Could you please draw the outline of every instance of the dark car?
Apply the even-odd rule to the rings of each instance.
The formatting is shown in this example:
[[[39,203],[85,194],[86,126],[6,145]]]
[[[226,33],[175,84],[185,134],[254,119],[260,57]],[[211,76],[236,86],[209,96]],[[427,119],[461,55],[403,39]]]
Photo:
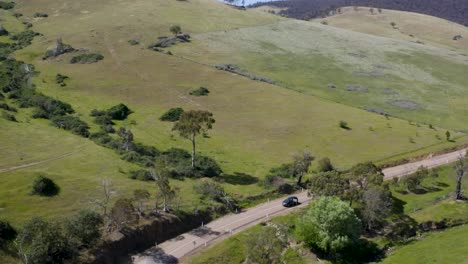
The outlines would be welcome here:
[[[294,196],[290,196],[292,197],[289,197],[282,202],[282,205],[285,207],[292,207],[297,205],[300,204],[298,198]]]

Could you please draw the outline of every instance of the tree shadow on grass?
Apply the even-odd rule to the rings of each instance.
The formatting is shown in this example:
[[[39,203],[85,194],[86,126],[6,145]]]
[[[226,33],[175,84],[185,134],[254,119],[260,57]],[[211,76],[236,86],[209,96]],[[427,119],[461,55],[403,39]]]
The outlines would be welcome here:
[[[393,200],[391,213],[399,215],[404,214],[404,206],[406,203],[406,202],[395,197],[392,197]]]
[[[250,185],[258,182],[258,178],[252,176],[244,173],[235,172],[234,174],[225,174],[218,178],[219,180],[229,184],[238,185]]]
[[[377,262],[381,260],[385,256],[385,252],[375,243],[364,239],[360,239],[348,247],[339,252],[333,253],[325,253],[318,250],[313,250],[319,258],[325,259],[329,261],[334,264],[353,264],[366,263]]]
[[[439,187],[448,187],[450,186],[446,183],[440,182],[436,182],[435,185]]]

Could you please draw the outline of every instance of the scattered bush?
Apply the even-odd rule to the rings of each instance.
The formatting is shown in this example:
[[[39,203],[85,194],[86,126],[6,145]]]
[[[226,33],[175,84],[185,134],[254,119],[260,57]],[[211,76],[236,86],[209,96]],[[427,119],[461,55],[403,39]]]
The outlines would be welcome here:
[[[33,17],[38,18],[44,18],[48,17],[48,14],[39,12],[35,12],[37,13],[34,13]]]
[[[0,108],[11,112],[17,112],[17,109],[8,105],[9,104],[4,103],[0,103]]]
[[[174,25],[170,27],[170,32],[174,34],[175,35],[182,33],[182,30],[180,26],[178,25]]]
[[[161,116],[160,119],[161,121],[165,121],[174,122],[178,121],[180,117],[184,111],[182,108],[178,107],[179,108],[172,108],[170,109]]]
[[[284,183],[279,186],[278,187],[277,189],[279,193],[284,194],[291,194],[295,191],[295,187],[292,185],[288,183]]]
[[[199,88],[194,90],[189,93],[190,95],[197,96],[207,96],[210,92],[207,88],[203,87],[201,87]]]
[[[185,150],[176,148],[172,148],[162,153],[158,158],[166,163],[169,168],[170,173],[172,177],[215,177],[220,175],[222,171],[218,164],[212,159],[208,157],[199,155],[195,162],[195,168],[191,168],[191,154]]]
[[[98,53],[84,53],[86,54],[82,54],[72,57],[72,59],[70,61],[71,64],[89,64],[97,62],[104,59],[104,56]]]
[[[66,86],[65,80],[69,79],[69,77],[65,75],[59,74],[57,74],[55,79],[57,84],[58,84],[63,87]]]
[[[6,120],[14,122],[18,122],[17,121],[16,117],[12,114],[2,111],[2,115],[1,113],[2,118],[4,118]]]
[[[97,124],[104,126],[110,125],[114,125],[114,123],[109,115],[103,115],[101,116],[97,116],[94,121]]]
[[[16,230],[7,222],[5,221],[1,221],[0,219],[0,248],[7,242],[12,241],[16,238],[17,234]]]
[[[103,224],[103,220],[101,216],[97,213],[93,211],[87,210],[82,210],[77,214],[69,219],[66,225],[66,232],[69,237],[73,238],[78,245],[86,247],[89,247],[95,244],[101,237],[100,228]]]
[[[58,194],[59,192],[59,186],[55,184],[55,182],[51,179],[42,175],[39,175],[34,181],[32,189],[32,194],[34,195],[47,196],[53,196]]]
[[[85,122],[81,120],[77,117],[67,115],[65,116],[54,116],[51,120],[51,124],[55,126],[66,130],[70,130],[73,133],[84,137],[88,137],[89,135],[89,130],[88,132],[89,126]]]
[[[273,188],[277,188],[283,184],[285,183],[284,179],[281,177],[273,175],[268,175],[261,181],[261,185],[265,188],[268,189]]]
[[[404,176],[406,177],[401,178],[402,182],[407,188],[408,192],[417,192],[419,187],[420,187],[423,180],[429,176],[429,172],[427,168],[421,166],[416,172],[410,175]]]
[[[140,44],[140,41],[136,39],[132,39],[127,42],[131,45],[136,45]]]
[[[347,122],[342,120],[342,121],[339,122],[339,127],[343,129],[349,130],[351,128],[349,127]]]
[[[15,2],[12,2],[0,1],[0,9],[9,10],[9,9],[13,9],[15,6]]]

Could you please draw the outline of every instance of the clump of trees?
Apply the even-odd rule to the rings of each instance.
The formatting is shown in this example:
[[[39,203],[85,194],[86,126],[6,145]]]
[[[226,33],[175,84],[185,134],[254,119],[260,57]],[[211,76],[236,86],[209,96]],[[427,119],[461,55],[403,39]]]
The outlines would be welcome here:
[[[334,197],[322,197],[315,201],[312,205],[296,223],[296,231],[299,237],[310,246],[325,252],[336,253],[348,247],[357,241],[361,234],[361,222],[349,204]]]

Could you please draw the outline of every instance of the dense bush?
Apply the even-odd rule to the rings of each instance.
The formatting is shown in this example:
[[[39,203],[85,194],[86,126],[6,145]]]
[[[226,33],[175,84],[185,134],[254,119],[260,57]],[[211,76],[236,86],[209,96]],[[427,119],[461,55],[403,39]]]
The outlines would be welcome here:
[[[100,238],[100,228],[103,224],[103,220],[101,216],[97,213],[93,211],[87,210],[82,210],[77,214],[69,219],[66,225],[66,232],[79,246],[89,247],[95,244]]]
[[[7,222],[5,221],[1,221],[0,219],[0,248],[1,248],[3,244],[9,241],[13,241],[16,238],[17,234],[16,230]]]
[[[326,172],[333,171],[334,169],[334,167],[331,162],[329,158],[326,157],[321,159],[318,162],[318,170],[321,172]]]
[[[121,103],[115,106],[114,106],[107,110],[107,113],[112,119],[117,120],[124,120],[133,112],[124,104]]]
[[[59,193],[59,186],[55,184],[55,182],[51,179],[42,175],[39,175],[34,181],[32,189],[32,194],[36,195],[45,196],[53,196]]]
[[[194,90],[189,93],[190,95],[197,96],[207,96],[210,92],[207,88],[203,87],[201,87],[199,88]]]
[[[0,36],[6,36],[10,33],[2,26],[4,25],[0,25]]]
[[[173,122],[178,121],[180,117],[184,111],[182,108],[178,107],[179,108],[172,108],[170,109],[161,116],[160,119],[162,121],[168,121]]]
[[[89,130],[88,132],[89,126],[85,122],[81,120],[77,117],[66,115],[68,116],[55,116],[51,119],[51,123],[55,126],[63,129],[68,130],[75,134],[85,137],[89,137]]]
[[[50,119],[55,116],[61,116],[74,113],[74,111],[71,105],[67,103],[61,101],[39,93],[35,93],[34,91],[30,90],[26,90],[18,93],[18,101],[21,107],[35,107],[38,109],[33,113],[33,118],[43,118]]]
[[[34,218],[26,223],[21,232],[19,232],[16,242],[18,249],[20,258],[22,259],[23,263],[33,264],[56,263],[67,263],[67,261],[73,259],[76,255],[75,249],[64,235],[61,226],[57,224],[48,222],[39,218]]]
[[[11,1],[9,2],[4,1],[0,1],[0,9],[9,10],[9,9],[13,9],[15,7],[15,3]]]
[[[110,125],[114,125],[115,124],[112,120],[112,117],[108,115],[100,115],[102,116],[97,116],[94,121],[97,124],[104,126]]]
[[[215,177],[220,175],[222,171],[218,164],[212,159],[208,157],[204,156],[198,156],[195,162],[195,166],[194,170],[191,166],[191,155],[186,150],[176,148],[172,148],[162,153],[158,158],[166,162],[169,167],[170,172],[173,177]]]
[[[6,60],[13,51],[15,51],[15,45],[10,43],[1,43],[0,41],[0,61],[2,61]]]
[[[86,54],[82,54],[72,57],[72,59],[70,61],[71,64],[88,64],[97,62],[104,59],[104,56],[100,54],[96,53],[84,53]]]

